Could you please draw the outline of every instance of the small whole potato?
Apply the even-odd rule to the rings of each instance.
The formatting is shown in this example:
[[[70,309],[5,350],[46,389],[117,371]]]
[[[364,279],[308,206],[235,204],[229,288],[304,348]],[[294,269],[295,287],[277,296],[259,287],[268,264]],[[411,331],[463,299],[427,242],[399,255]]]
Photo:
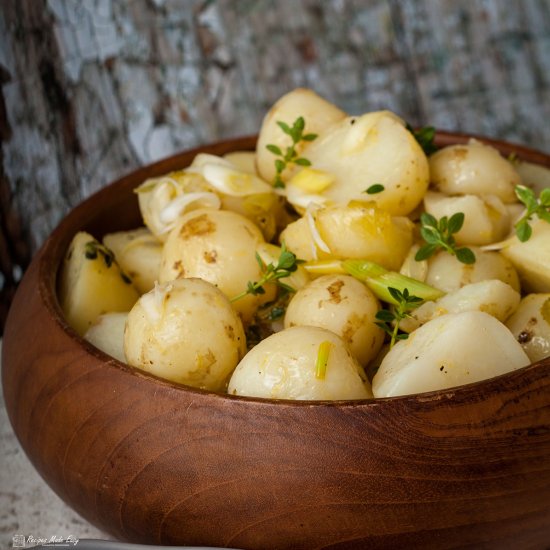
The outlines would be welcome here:
[[[159,285],[139,299],[128,315],[124,337],[124,351],[128,364],[169,380],[208,390],[219,391],[224,389],[227,379],[246,351],[245,335],[240,319],[223,293],[208,282],[194,278],[180,279]]]
[[[370,385],[363,370],[357,362],[341,338],[332,332],[322,328],[302,326],[289,328],[271,335],[250,350],[236,368],[229,382],[228,394],[235,395],[279,399],[310,400],[332,400],[365,399],[372,397]],[[327,360],[323,376],[318,376],[317,363],[323,347],[328,353]]]
[[[231,211],[201,209],[192,211],[184,215],[170,234],[164,246],[159,275],[159,281],[164,282],[183,277],[198,277],[215,285],[230,299],[247,289],[247,283],[258,281],[262,275],[259,265],[255,257],[255,252],[259,244],[264,242],[262,234],[258,227],[247,218]],[[234,302],[233,306],[241,315],[245,321],[249,321],[261,303],[273,299],[276,289],[266,284],[266,293],[258,296],[249,295]]]
[[[285,328],[296,326],[315,326],[327,329],[339,335],[346,343],[357,360],[364,366],[377,355],[384,341],[384,333],[375,323],[375,316],[381,306],[374,295],[363,283],[348,275],[327,275],[319,277],[297,292],[288,305],[284,321]]]
[[[519,175],[513,166],[494,148],[475,140],[471,140],[468,144],[447,146],[441,149],[429,157],[429,165],[431,182],[435,190],[451,195],[466,194],[486,195],[490,194],[498,196],[505,203],[512,203],[516,201],[514,187],[522,183]]]

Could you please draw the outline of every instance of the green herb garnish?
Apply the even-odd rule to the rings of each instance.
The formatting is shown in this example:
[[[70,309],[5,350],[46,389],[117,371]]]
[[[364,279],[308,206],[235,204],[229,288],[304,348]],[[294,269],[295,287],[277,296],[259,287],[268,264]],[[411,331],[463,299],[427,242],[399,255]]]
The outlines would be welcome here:
[[[378,320],[375,324],[384,330],[390,337],[390,350],[398,340],[403,340],[408,338],[408,334],[399,331],[399,325],[402,320],[411,316],[410,311],[416,308],[423,302],[422,298],[409,294],[409,291],[406,287],[402,292],[396,288],[390,287],[389,291],[396,304],[393,310],[380,309],[375,316]]]
[[[291,127],[283,121],[277,121],[277,125],[281,128],[281,130],[291,138],[292,144],[283,152],[279,146],[272,144],[266,145],[266,149],[278,157],[275,161],[276,174],[274,182],[274,187],[281,188],[285,186],[282,178],[282,174],[289,164],[295,164],[301,166],[310,166],[311,162],[307,159],[299,156],[296,147],[301,141],[309,142],[315,140],[318,135],[312,133],[304,134],[305,122],[304,118],[299,116]]]
[[[85,244],[84,251],[85,257],[90,260],[96,259],[101,256],[107,268],[111,267],[113,263],[117,265],[119,269],[122,280],[127,284],[131,284],[132,282],[130,278],[123,272],[115,258],[114,253],[107,247],[96,241],[90,241]]]
[[[430,155],[438,150],[438,147],[434,144],[435,134],[435,128],[431,127],[422,127],[418,129],[414,129],[411,125],[407,123],[406,128],[412,133],[414,137],[421,147],[426,155]]]
[[[435,217],[426,212],[421,214],[421,236],[427,242],[417,252],[415,256],[415,261],[421,261],[431,257],[437,250],[444,250],[453,255],[462,263],[467,264],[474,264],[476,259],[472,250],[465,247],[457,248],[453,235],[459,231],[463,225],[465,217],[464,213],[460,212],[453,214],[449,219],[446,215],[438,221]]]
[[[518,222],[514,226],[516,235],[521,242],[526,242],[532,236],[532,229],[529,223],[535,214],[540,219],[550,223],[550,188],[546,188],[541,191],[538,200],[533,190],[518,184],[515,188],[516,197],[526,206],[526,212]]]
[[[256,253],[256,259],[260,267],[262,274],[261,279],[256,282],[248,281],[246,290],[235,296],[229,301],[234,302],[248,295],[259,295],[265,293],[264,285],[268,283],[273,282],[283,289],[289,292],[295,292],[295,289],[279,280],[289,276],[297,270],[299,264],[304,262],[296,258],[295,254],[287,250],[284,241],[281,248],[281,252],[276,265],[272,263],[267,264],[263,261],[258,253]]]
[[[381,184],[377,183],[368,187],[364,192],[368,194],[376,194],[382,192],[386,188]]]

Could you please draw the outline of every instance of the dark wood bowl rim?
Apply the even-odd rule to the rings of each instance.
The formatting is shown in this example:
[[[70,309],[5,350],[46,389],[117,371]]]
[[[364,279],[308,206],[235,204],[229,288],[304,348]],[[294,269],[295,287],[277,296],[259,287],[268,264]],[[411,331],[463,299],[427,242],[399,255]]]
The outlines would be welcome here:
[[[503,381],[514,384],[530,374],[543,368],[550,377],[550,357],[497,377],[447,389],[394,397],[359,400],[323,401],[274,399],[236,396],[199,389],[166,380],[128,365],[117,360],[98,349],[76,333],[66,322],[57,298],[56,286],[57,270],[52,268],[52,263],[58,267],[72,236],[67,234],[67,229],[75,223],[75,219],[82,218],[89,205],[113,186],[126,185],[133,181],[138,173],[148,170],[153,173],[167,161],[175,161],[183,155],[194,155],[211,146],[220,147],[228,152],[239,150],[252,150],[258,137],[254,135],[228,139],[181,152],[131,172],[101,189],[73,208],[62,220],[43,245],[37,256],[39,272],[38,292],[52,319],[67,333],[90,355],[103,362],[105,368],[122,370],[130,376],[135,376],[147,379],[154,383],[192,394],[209,395],[211,399],[250,402],[267,406],[316,407],[378,407],[401,401],[421,403],[440,403],[450,401],[467,401],[473,393],[493,394],[499,392]],[[524,146],[476,135],[443,131],[437,130],[436,143],[440,146],[464,143],[473,138],[493,146],[506,155],[515,154],[520,159],[550,168],[550,155]]]

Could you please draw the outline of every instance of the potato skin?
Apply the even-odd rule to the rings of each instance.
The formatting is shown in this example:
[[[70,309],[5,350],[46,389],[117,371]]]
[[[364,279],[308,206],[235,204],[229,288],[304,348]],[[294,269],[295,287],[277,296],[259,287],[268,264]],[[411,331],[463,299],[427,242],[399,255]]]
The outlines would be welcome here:
[[[208,390],[219,391],[224,389],[227,379],[246,351],[245,335],[240,319],[223,293],[208,282],[195,278],[181,279],[160,285],[150,292],[142,296],[129,313],[124,336],[124,351],[128,364],[169,380]]]
[[[363,284],[351,276],[345,275],[327,275],[319,277],[297,292],[288,305],[284,322],[285,328],[296,326],[315,326],[327,329],[339,335],[346,343],[360,364],[364,366],[377,355],[384,341],[384,332],[375,325],[375,316],[380,308],[379,302],[370,290]]]
[[[341,338],[332,332],[318,327],[292,327],[272,335],[262,341],[251,350],[238,365],[230,379],[228,390],[228,394],[278,399],[314,400],[366,399],[372,397],[369,383],[363,371]],[[330,342],[330,351],[324,380],[316,377],[316,363],[319,347],[324,342]]]
[[[159,275],[159,281],[164,282],[184,277],[198,277],[215,285],[230,299],[246,289],[248,281],[258,281],[262,274],[255,256],[256,247],[264,241],[261,231],[248,219],[234,212],[218,210],[197,209],[184,215],[170,234],[164,246]],[[274,298],[274,289],[267,286],[265,295],[255,296],[249,295],[233,303],[234,308],[239,312],[245,321],[249,321],[260,304]]]

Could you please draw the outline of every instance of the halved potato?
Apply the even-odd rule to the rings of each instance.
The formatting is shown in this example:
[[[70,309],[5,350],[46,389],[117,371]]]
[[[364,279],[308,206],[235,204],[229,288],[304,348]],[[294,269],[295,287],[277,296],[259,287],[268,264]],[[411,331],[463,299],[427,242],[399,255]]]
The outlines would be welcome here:
[[[140,296],[131,281],[121,270],[113,258],[113,254],[96,240],[93,236],[85,232],[78,232],[74,237],[67,251],[62,266],[59,284],[59,296],[60,304],[68,324],[72,327],[82,336],[100,315],[111,312],[128,312]]]

